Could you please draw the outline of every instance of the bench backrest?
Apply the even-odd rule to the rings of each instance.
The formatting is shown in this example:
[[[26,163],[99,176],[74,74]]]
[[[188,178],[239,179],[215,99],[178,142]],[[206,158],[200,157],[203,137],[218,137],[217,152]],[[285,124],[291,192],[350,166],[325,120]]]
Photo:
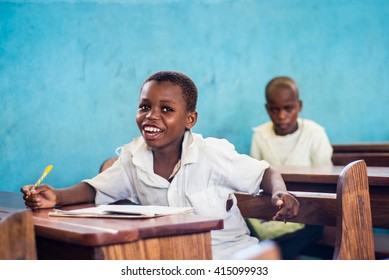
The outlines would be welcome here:
[[[364,161],[356,161],[346,166],[340,174],[337,185],[337,228],[334,259],[360,259],[369,260],[375,258],[374,247],[374,240],[372,228],[372,224],[369,189],[368,185],[367,168]]]
[[[336,194],[332,193],[290,192],[296,196],[300,203],[300,211],[298,216],[290,221],[307,224],[311,224],[331,226],[336,226],[337,232],[333,259],[357,259],[361,260],[370,259],[374,259],[374,241],[373,237],[369,191],[367,175],[367,168],[364,161],[357,161],[351,163],[344,168],[339,177]],[[263,194],[257,195],[251,195],[236,193],[239,208],[243,216],[247,218],[258,218],[267,220],[271,220],[278,208],[271,204],[270,195]]]

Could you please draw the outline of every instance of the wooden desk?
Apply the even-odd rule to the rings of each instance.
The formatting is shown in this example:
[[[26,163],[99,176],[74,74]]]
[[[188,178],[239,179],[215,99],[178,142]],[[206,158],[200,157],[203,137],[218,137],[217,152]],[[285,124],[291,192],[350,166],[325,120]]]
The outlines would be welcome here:
[[[334,154],[335,153],[353,153],[357,152],[366,153],[372,153],[389,152],[389,142],[384,142],[380,143],[360,143],[340,144],[334,144],[332,145]]]
[[[385,143],[361,143],[341,144],[333,145],[333,153],[332,160],[335,165],[345,165],[353,161],[362,159],[366,162],[367,166],[378,166],[389,167],[389,143],[387,142]]]
[[[78,218],[48,217],[48,214],[52,209],[43,209],[33,213],[34,226],[37,244],[38,259],[139,259],[212,259],[211,239],[210,230],[223,229],[223,220],[190,214],[174,215],[150,219],[122,219]],[[0,195],[0,206],[17,208],[24,207],[22,195],[17,193],[2,193]],[[94,204],[86,205],[68,206],[60,209],[73,209],[94,206]]]
[[[295,167],[275,166],[274,168],[280,172],[286,184],[289,191],[306,191],[317,192],[336,193],[336,186],[338,178],[343,166],[323,167],[318,168],[312,167]],[[389,167],[368,167],[368,176],[371,205],[373,226],[377,228],[389,228]]]
[[[35,239],[33,220],[32,212],[28,209],[17,209],[0,207],[0,260],[36,260],[37,258]]]
[[[374,244],[370,198],[366,163],[362,161],[358,161],[349,165],[342,170],[337,181],[336,193],[329,193],[313,192],[302,189],[303,190],[292,192],[300,202],[300,211],[298,215],[289,221],[299,222],[306,224],[315,224],[325,226],[335,226],[335,234],[333,239],[329,246],[332,247],[330,254],[332,259],[340,259],[369,260],[375,258]],[[239,207],[243,216],[247,218],[258,218],[267,220],[271,219],[278,207],[271,204],[271,196],[267,194],[253,195],[236,194]],[[315,257],[319,250],[315,250]]]

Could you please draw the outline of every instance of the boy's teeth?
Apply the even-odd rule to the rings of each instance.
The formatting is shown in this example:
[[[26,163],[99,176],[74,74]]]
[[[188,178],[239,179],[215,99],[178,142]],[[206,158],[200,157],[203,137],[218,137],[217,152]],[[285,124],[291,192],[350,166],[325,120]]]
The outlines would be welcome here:
[[[163,131],[155,127],[146,127],[143,129],[147,132],[160,132]]]

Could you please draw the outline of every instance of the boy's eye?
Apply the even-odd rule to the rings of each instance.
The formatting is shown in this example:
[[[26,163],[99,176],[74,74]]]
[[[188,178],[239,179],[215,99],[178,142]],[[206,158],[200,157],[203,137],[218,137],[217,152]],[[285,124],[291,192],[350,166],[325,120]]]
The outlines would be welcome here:
[[[167,107],[162,107],[162,112],[173,112],[174,111],[171,107],[165,106]]]
[[[288,106],[287,106],[283,109],[287,112],[290,113],[294,110],[297,109],[297,105],[290,105]]]
[[[279,109],[277,108],[270,108],[269,112],[270,111],[272,113],[278,113],[279,111]]]
[[[149,106],[145,104],[140,104],[139,107],[139,109],[144,111],[150,109],[150,106]]]
[[[293,110],[293,106],[287,106],[286,108],[285,106],[285,111],[289,113]]]

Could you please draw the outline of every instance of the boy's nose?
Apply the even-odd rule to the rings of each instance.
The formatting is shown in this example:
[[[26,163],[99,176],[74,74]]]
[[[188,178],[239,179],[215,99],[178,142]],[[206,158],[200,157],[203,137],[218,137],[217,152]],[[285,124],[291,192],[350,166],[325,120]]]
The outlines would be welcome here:
[[[287,114],[285,110],[280,110],[278,116],[279,119],[285,119],[287,115]]]
[[[159,113],[155,110],[151,110],[147,113],[146,118],[153,120],[159,119]]]

